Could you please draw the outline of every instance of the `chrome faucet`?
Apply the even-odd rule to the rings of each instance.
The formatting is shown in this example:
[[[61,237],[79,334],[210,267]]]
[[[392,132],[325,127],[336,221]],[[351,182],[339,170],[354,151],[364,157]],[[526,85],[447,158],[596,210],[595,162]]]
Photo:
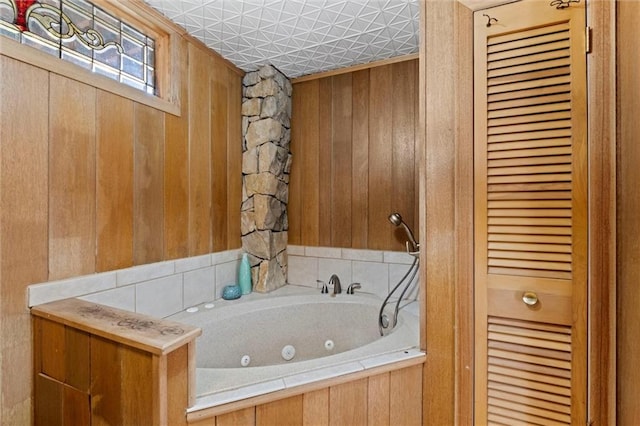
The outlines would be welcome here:
[[[342,293],[341,285],[339,277],[335,274],[334,274],[330,277],[329,284],[331,286],[333,286],[333,295]]]
[[[354,290],[357,289],[361,289],[361,284],[359,283],[353,283],[348,286],[346,293],[351,295],[355,294]]]

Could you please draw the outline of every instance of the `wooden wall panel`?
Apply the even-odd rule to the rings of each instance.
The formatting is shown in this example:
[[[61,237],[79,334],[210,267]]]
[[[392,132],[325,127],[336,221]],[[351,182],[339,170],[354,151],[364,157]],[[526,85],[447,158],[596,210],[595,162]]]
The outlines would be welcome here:
[[[302,162],[304,158],[304,141],[303,136],[306,126],[302,123],[298,124],[292,119],[291,126],[291,141],[299,141],[295,147],[291,143],[292,160],[289,187],[289,203],[287,206],[287,212],[289,225],[288,232],[288,244],[301,245],[302,221],[302,183],[303,167]],[[310,85],[297,84],[294,88],[292,95],[292,117],[301,116],[307,97],[305,96]],[[297,203],[292,201],[297,199]]]
[[[30,407],[29,400],[33,391],[31,373],[32,366],[31,351],[31,325],[25,303],[25,289],[29,284],[46,280],[48,273],[48,106],[49,77],[45,71],[5,57],[0,57],[0,137],[0,331],[1,337],[0,342],[0,392],[2,399],[0,410],[0,424],[28,424],[30,420]]]
[[[317,238],[319,246],[330,246],[332,235],[332,217],[331,210],[335,208],[332,204],[333,145],[333,129],[334,125],[333,120],[333,79],[321,79],[318,83],[319,87],[318,114],[318,155],[316,160],[318,163],[318,169],[317,188],[315,189],[319,194],[319,209],[318,214],[319,226]]]
[[[134,219],[133,244],[134,264],[138,265],[155,262],[162,260],[164,253],[163,245],[164,241],[163,231],[164,227],[163,213],[164,187],[163,155],[164,151],[164,113],[141,104],[136,104],[134,108],[134,198]]]
[[[213,251],[221,251],[226,249],[227,243],[227,225],[228,221],[227,196],[228,135],[228,96],[227,69],[218,61],[212,60],[210,89],[211,117],[210,121],[211,129],[211,182],[212,186],[211,193],[212,197],[211,206],[211,230]]]
[[[122,390],[120,386],[120,377],[122,373],[113,367],[114,365],[121,369],[122,368],[120,362],[114,363],[114,360],[120,359],[121,351],[117,343],[101,338],[93,336],[91,339],[91,364],[92,368],[91,385],[91,391],[92,395],[91,404],[91,410],[93,414],[92,423],[93,426],[122,424],[121,411],[122,413]]]
[[[98,272],[129,267],[133,265],[133,134],[133,101],[102,91],[98,91],[96,106],[96,142],[97,146],[96,165],[97,182],[96,195],[96,226],[97,238],[96,271]]]
[[[367,413],[368,409],[367,403],[368,379],[364,378],[350,382],[330,387],[329,398],[329,405],[330,411],[329,416],[330,424],[335,426],[344,425],[358,426],[359,425],[366,425],[368,417]]]
[[[473,95],[466,85],[459,85],[459,78],[470,79],[470,75],[460,74],[465,62],[472,58],[472,50],[458,50],[458,41],[463,47],[472,33],[471,12],[457,2],[423,2],[421,12],[421,34],[426,42],[422,44],[420,102],[423,125],[424,151],[421,175],[423,196],[420,201],[421,215],[421,241],[427,243],[421,247],[420,281],[429,284],[428,290],[423,292],[424,314],[421,341],[429,354],[424,367],[423,394],[423,418],[434,424],[454,424],[458,407],[456,407],[456,356],[470,349],[466,346],[456,347],[454,326],[466,329],[470,325],[456,322],[455,307],[457,284],[456,275],[465,272],[470,265],[457,259],[465,259],[463,250],[467,246],[455,247],[459,237],[467,237],[466,244],[471,244],[472,240],[463,228],[455,228],[455,217],[463,217],[472,223],[470,212],[460,209],[465,203],[457,204],[456,183],[472,187],[473,181],[456,180],[456,155],[470,149],[473,143],[464,132],[473,125],[472,116],[465,116],[466,109],[457,111],[455,107],[471,102]],[[461,202],[470,194],[462,192],[458,195]],[[467,308],[471,305],[471,298],[465,299]],[[427,28],[430,36],[425,38]],[[470,410],[468,405],[461,410]]]
[[[392,141],[392,110],[389,106],[395,96],[393,89],[392,64],[370,69],[369,158],[369,217],[368,248],[375,249],[388,249],[392,247],[391,240],[392,229],[387,219],[391,209],[391,193],[393,189],[393,169],[392,156],[393,150]]]
[[[423,425],[422,412],[422,377],[423,365],[417,365],[415,366],[390,372],[389,388],[390,400],[389,416],[391,425],[418,426]]]
[[[0,46],[0,164],[0,319],[2,356],[0,362],[0,424],[28,424],[32,422],[31,403],[33,384],[31,352],[31,322],[25,302],[26,287],[30,284],[186,256],[211,250],[212,229],[209,210],[212,201],[209,171],[205,172],[207,183],[198,189],[203,169],[210,169],[213,160],[223,168],[226,160],[227,187],[223,195],[227,218],[226,235],[218,241],[215,250],[240,248],[241,161],[241,72],[227,64],[219,70],[220,81],[228,87],[226,128],[228,146],[222,157],[203,156],[204,164],[193,163],[189,155],[193,130],[190,125],[201,124],[189,118],[191,99],[194,93],[201,94],[203,86],[196,80],[189,81],[190,68],[195,78],[209,81],[212,70],[208,67],[195,69],[189,58],[190,46],[203,53],[205,63],[217,55],[206,50],[195,40],[175,33],[170,39],[177,47],[171,70],[176,75],[175,92],[179,95],[180,117],[92,87],[92,76],[81,70],[66,77],[59,72],[69,67],[56,68],[46,54],[25,47],[25,62],[8,58]],[[205,211],[205,227],[189,234],[194,227],[189,221]],[[211,104],[207,93],[207,100],[198,111],[206,115],[206,133],[212,131],[207,121]],[[194,198],[200,191],[205,193],[206,207],[198,211]],[[209,147],[212,140],[206,139],[202,144]],[[51,64],[52,69],[40,68]]]
[[[245,409],[232,412],[227,414],[221,415],[216,417],[213,426],[255,426],[256,416],[256,411],[255,407],[250,407]]]
[[[211,245],[211,167],[210,160],[211,156],[210,97],[210,79],[208,72],[211,66],[211,60],[203,50],[190,44],[189,51],[189,88],[190,92],[189,101],[189,163],[190,183],[189,192],[189,255],[193,256],[209,252]]]
[[[95,157],[96,151],[96,130],[95,121],[96,89],[86,85],[52,74],[49,98],[50,124],[49,149],[49,279],[58,279],[95,272],[95,263],[96,241],[95,237],[96,175]]]
[[[227,67],[228,92],[227,125],[228,132],[227,139],[228,144],[227,153],[227,212],[226,216],[227,220],[227,249],[235,249],[241,247],[241,221],[239,212],[242,201],[242,122],[241,114],[242,86],[241,79],[236,72]]]
[[[294,83],[292,129],[292,149],[294,156],[289,208],[290,243],[294,244],[373,249],[403,250],[406,237],[401,229],[396,230],[388,221],[388,215],[394,211],[399,211],[410,227],[416,228],[417,220],[418,175],[417,171],[419,148],[416,131],[418,119],[417,108],[418,75],[416,59],[408,61]],[[319,94],[309,96],[316,86]]]
[[[256,406],[256,426],[267,426],[271,425],[288,426],[298,426],[302,424],[303,412],[303,396],[299,395]]]
[[[303,426],[329,426],[329,388],[319,390],[308,392],[303,395]]]
[[[333,86],[332,93],[332,109],[331,114],[332,134],[330,140],[332,144],[330,164],[332,165],[330,186],[331,196],[330,205],[331,209],[321,216],[326,216],[331,222],[330,245],[342,247],[352,247],[351,234],[352,210],[351,200],[352,196],[352,125],[353,118],[352,109],[352,73],[345,73],[332,78]]]
[[[166,114],[165,121],[165,141],[164,164],[165,181],[164,206],[164,242],[165,258],[170,259],[187,257],[189,253],[189,207],[189,101],[188,68],[188,43],[181,37],[174,37],[172,41],[179,45],[177,47],[180,75],[185,77],[180,79],[180,116]]]
[[[319,245],[319,236],[320,228],[319,224],[320,208],[318,189],[319,185],[319,168],[318,159],[320,154],[319,149],[319,81],[311,81],[296,86],[292,92],[299,91],[301,116],[304,117],[304,123],[292,123],[293,127],[297,126],[302,127],[299,131],[299,142],[291,141],[291,151],[295,157],[296,155],[301,166],[298,171],[304,171],[300,188],[300,198],[297,202],[301,204],[300,213],[301,235],[299,244],[313,246]],[[295,202],[290,196],[289,206]]]
[[[406,61],[391,65],[393,78],[392,85],[392,147],[391,190],[390,209],[400,212],[405,222],[411,225],[418,222],[415,213],[417,180],[415,170],[416,146],[415,124],[417,115],[415,108],[415,99],[418,93],[415,61]],[[406,238],[404,231],[401,227],[395,227],[391,229],[396,237],[392,239],[392,247],[396,250],[404,250]]]
[[[618,2],[618,96],[619,108],[618,175],[617,192],[618,196],[617,241],[618,258],[617,263],[617,405],[617,422],[621,425],[637,423],[640,418],[640,407],[638,400],[640,393],[640,370],[637,365],[637,354],[640,349],[640,324],[638,310],[640,303],[640,261],[640,195],[638,184],[640,180],[640,122],[638,118],[640,111],[640,83],[637,73],[640,62],[640,57],[637,52],[637,40],[640,33],[637,22],[640,17],[640,2]]]
[[[364,249],[368,247],[368,230],[369,206],[368,202],[369,186],[369,128],[368,124],[369,110],[368,94],[369,90],[369,69],[353,72],[352,81],[352,112],[353,116],[352,127],[352,157],[351,226],[351,244],[353,248]]]
[[[381,426],[388,426],[392,424],[401,424],[399,423],[390,423],[390,373],[384,373],[379,375],[370,377],[368,380],[368,398],[367,403],[368,407],[367,414],[368,418],[367,422],[368,426],[380,425]]]

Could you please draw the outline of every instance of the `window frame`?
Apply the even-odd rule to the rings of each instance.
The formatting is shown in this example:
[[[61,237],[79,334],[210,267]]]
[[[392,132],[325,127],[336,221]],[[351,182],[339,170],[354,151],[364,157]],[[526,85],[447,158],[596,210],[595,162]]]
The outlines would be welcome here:
[[[93,4],[133,27],[153,38],[155,43],[155,60],[156,94],[152,95],[108,77],[100,75],[69,62],[5,37],[0,37],[0,54],[84,83],[177,116],[181,116],[180,99],[180,91],[181,77],[179,73],[170,73],[171,68],[187,59],[178,47],[178,40],[181,36],[172,22],[142,2],[134,1],[120,2],[116,0],[88,0]]]

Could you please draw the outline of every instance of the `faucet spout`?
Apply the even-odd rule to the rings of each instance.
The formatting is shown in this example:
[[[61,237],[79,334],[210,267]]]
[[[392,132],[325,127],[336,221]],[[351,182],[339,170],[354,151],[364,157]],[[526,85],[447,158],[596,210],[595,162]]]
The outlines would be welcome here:
[[[333,295],[342,293],[341,285],[339,277],[335,274],[334,274],[330,277],[329,284],[333,286]]]

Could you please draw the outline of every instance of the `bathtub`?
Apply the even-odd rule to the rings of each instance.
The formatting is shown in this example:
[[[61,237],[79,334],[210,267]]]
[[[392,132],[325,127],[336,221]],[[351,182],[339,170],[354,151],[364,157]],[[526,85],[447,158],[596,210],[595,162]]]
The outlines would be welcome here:
[[[199,306],[197,312],[181,312],[169,318],[199,327],[204,331],[196,342],[196,404],[188,410],[194,411],[360,371],[403,360],[425,356],[419,349],[419,327],[417,302],[410,303],[401,310],[396,328],[383,338],[379,335],[377,317],[382,301],[379,297],[361,292],[354,295],[340,294],[334,297],[309,288],[289,285],[266,295],[253,293],[235,301],[220,300]]]

